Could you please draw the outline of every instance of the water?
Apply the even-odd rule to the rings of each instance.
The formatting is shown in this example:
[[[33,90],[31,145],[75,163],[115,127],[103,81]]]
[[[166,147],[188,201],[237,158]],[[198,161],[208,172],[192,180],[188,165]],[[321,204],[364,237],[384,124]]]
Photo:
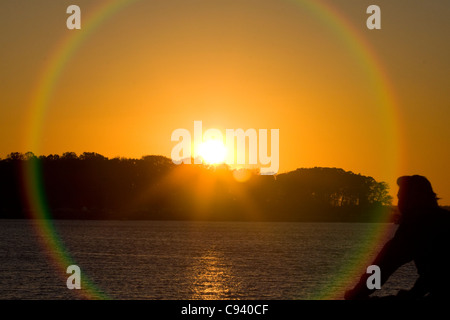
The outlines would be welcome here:
[[[347,269],[359,261],[356,251],[367,248],[365,238],[379,224],[335,223],[273,223],[217,222],[139,221],[55,221],[56,229],[67,251],[81,270],[82,279],[87,279],[110,299],[306,299],[318,299],[330,296],[322,294],[334,292],[333,298],[341,299],[344,291],[357,280],[355,276],[348,278]],[[67,290],[65,269],[56,266],[49,249],[42,246],[42,241],[46,236],[36,232],[36,222],[21,220],[0,220],[0,299],[75,299],[92,298],[87,290],[93,286],[86,285],[80,290]],[[407,289],[412,286],[417,275],[413,263],[400,268],[383,288],[383,294],[394,294],[400,289]],[[395,225],[382,225],[390,230],[386,240],[395,232]],[[369,255],[373,255],[379,248],[380,242]],[[63,260],[62,265],[66,268],[68,263]]]

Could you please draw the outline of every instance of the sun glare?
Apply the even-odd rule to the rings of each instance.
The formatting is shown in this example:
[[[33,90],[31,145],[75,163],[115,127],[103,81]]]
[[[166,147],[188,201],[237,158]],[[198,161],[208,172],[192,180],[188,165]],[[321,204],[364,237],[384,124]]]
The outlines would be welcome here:
[[[205,163],[210,164],[219,164],[225,162],[226,152],[226,148],[222,141],[216,140],[211,139],[203,143],[199,146],[199,154],[202,158]]]

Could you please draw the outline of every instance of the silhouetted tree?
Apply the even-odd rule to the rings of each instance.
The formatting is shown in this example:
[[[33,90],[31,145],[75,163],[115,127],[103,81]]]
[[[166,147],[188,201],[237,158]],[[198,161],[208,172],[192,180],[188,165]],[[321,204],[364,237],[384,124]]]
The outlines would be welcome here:
[[[311,221],[356,221],[373,220],[369,213],[378,208],[390,206],[391,198],[388,194],[388,185],[369,177],[335,168],[304,168],[275,176],[260,175],[257,170],[247,170],[246,179],[235,179],[236,173],[226,165],[217,166],[197,165],[174,165],[170,158],[156,155],[148,155],[138,159],[116,158],[111,159],[94,152],[85,152],[78,156],[73,152],[66,152],[61,155],[35,156],[31,151],[25,154],[11,153],[0,162],[0,217],[23,217],[28,210],[26,196],[22,193],[24,177],[22,171],[25,163],[33,161],[42,178],[43,193],[54,218],[91,219],[205,219],[248,220]]]

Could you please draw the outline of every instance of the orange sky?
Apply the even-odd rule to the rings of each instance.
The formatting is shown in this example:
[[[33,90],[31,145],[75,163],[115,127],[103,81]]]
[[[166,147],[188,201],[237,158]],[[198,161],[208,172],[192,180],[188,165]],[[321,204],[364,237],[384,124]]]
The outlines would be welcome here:
[[[140,157],[149,154],[169,155],[175,143],[170,140],[172,131],[178,128],[193,130],[193,120],[202,120],[204,129],[276,129],[280,130],[280,172],[315,166],[338,167],[388,182],[396,194],[395,179],[402,174],[422,174],[430,179],[443,204],[450,204],[450,177],[448,163],[450,156],[450,97],[448,93],[450,74],[450,45],[448,41],[450,6],[449,1],[320,1],[322,5],[338,12],[341,18],[367,45],[363,49],[374,54],[396,98],[388,114],[377,99],[377,88],[371,82],[372,77],[357,51],[345,40],[346,34],[323,12],[311,8],[311,1],[291,0],[135,1],[112,15],[91,31],[87,27],[90,15],[108,1],[24,1],[2,0],[0,4],[0,158],[10,153],[31,151],[37,154],[92,151],[108,156]],[[29,145],[30,117],[36,91],[42,83],[43,72],[62,42],[78,33],[86,32],[86,36],[65,65],[53,86],[40,132],[32,132],[41,141],[39,146]],[[80,5],[82,12],[82,30],[66,29],[66,7],[71,4]],[[366,29],[366,7],[375,3],[382,9],[382,30]],[[393,109],[397,117],[393,132],[389,127]]]

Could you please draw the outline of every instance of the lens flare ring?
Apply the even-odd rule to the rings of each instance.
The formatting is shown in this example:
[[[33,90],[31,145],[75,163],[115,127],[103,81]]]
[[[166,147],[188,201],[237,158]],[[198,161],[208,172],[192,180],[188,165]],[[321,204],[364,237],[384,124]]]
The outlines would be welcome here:
[[[330,4],[319,0],[286,0],[301,9],[305,10],[322,23],[339,39],[357,60],[366,72],[368,81],[374,90],[374,95],[378,100],[380,106],[379,111],[384,121],[381,132],[386,142],[386,175],[392,177],[398,172],[400,148],[400,124],[397,112],[394,94],[387,75],[374,51],[357,29],[351,24],[346,17]],[[48,62],[44,67],[32,95],[28,113],[28,131],[25,135],[24,147],[38,153],[48,107],[56,85],[67,64],[88,37],[103,23],[125,8],[141,0],[117,0],[99,5],[84,21],[81,31],[67,33],[69,35],[59,43]],[[31,162],[24,169],[24,179],[27,197],[37,223],[36,231],[46,239],[43,244],[50,255],[58,270],[65,272],[67,266],[74,263],[58,236],[51,218],[51,213],[48,207],[42,179],[42,171],[37,163]],[[387,227],[381,224],[371,234],[367,235],[365,249],[353,253],[358,263],[344,266],[329,285],[312,298],[317,299],[332,299],[340,296],[331,290],[367,265],[367,253],[384,237]],[[90,281],[85,278],[82,293],[87,299],[110,299],[107,295]]]

